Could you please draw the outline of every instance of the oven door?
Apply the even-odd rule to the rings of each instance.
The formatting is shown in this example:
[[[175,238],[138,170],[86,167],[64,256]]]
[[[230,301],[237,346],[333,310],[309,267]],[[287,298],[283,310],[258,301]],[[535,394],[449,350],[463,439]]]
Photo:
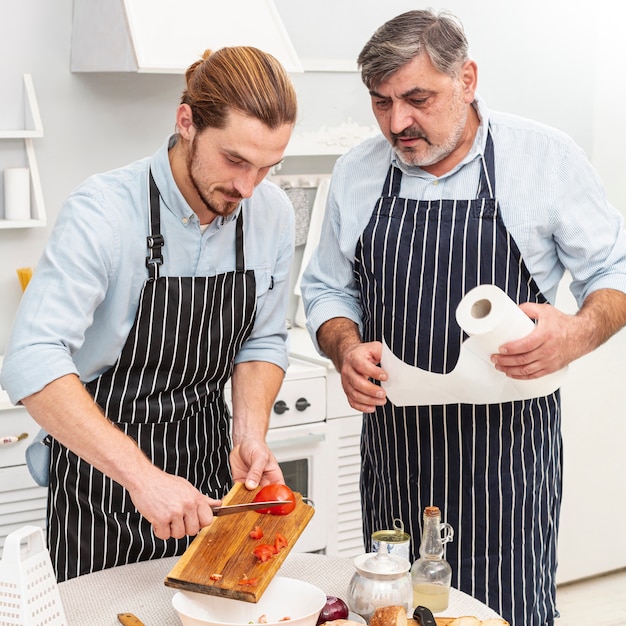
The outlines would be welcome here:
[[[270,429],[266,438],[269,446],[279,462],[284,475],[285,483],[294,491],[311,501],[315,509],[315,513],[293,549],[297,552],[307,552],[324,551],[327,545],[328,514],[327,509],[328,495],[324,493],[327,483],[326,473],[332,459],[331,447],[329,442],[326,421],[310,424]]]

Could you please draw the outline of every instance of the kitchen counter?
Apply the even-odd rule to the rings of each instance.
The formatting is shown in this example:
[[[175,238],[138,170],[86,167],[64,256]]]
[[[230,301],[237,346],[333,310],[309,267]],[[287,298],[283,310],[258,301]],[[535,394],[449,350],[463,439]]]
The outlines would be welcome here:
[[[164,579],[180,557],[165,558],[117,567],[72,579],[58,585],[69,626],[118,626],[117,613],[132,612],[148,626],[174,626],[181,623],[171,604],[171,599],[177,590],[164,585]],[[278,575],[305,580],[320,587],[326,594],[346,598],[348,585],[354,572],[352,559],[315,554],[291,552]],[[482,619],[498,616],[495,612],[466,594],[452,588],[448,610],[438,615],[445,616],[474,615]]]

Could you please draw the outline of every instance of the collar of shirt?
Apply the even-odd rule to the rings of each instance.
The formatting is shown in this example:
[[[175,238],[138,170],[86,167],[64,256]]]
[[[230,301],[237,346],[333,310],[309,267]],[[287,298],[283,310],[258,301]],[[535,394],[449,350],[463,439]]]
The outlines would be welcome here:
[[[472,161],[483,156],[486,144],[487,134],[486,130],[489,124],[489,110],[477,94],[473,103],[472,103],[479,117],[480,122],[471,148],[462,161],[457,164],[452,170],[441,176],[437,177],[427,172],[418,166],[410,166],[400,161],[393,152],[392,163],[404,173],[410,176],[416,176],[427,179],[444,179],[452,175]]]

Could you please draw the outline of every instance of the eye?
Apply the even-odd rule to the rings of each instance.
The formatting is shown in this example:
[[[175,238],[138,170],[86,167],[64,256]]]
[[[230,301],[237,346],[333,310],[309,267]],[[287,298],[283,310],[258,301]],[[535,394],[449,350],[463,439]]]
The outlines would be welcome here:
[[[374,100],[374,106],[378,109],[384,110],[385,109],[389,108],[391,104],[391,100],[380,99],[382,100]]]

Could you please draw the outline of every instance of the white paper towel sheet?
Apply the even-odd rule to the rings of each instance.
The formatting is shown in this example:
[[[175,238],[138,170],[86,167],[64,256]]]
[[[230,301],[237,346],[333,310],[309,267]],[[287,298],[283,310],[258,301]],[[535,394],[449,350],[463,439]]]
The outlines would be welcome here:
[[[535,380],[515,380],[496,370],[490,358],[502,344],[524,337],[534,330],[534,324],[505,292],[493,285],[480,285],[467,293],[457,308],[456,317],[461,328],[470,336],[462,345],[457,365],[452,372],[445,374],[434,373],[406,364],[395,356],[383,340],[382,367],[388,374],[388,380],[382,384],[390,401],[397,406],[435,405],[464,403],[475,404],[489,404],[528,399],[548,395],[560,387],[566,374],[567,368]]]

